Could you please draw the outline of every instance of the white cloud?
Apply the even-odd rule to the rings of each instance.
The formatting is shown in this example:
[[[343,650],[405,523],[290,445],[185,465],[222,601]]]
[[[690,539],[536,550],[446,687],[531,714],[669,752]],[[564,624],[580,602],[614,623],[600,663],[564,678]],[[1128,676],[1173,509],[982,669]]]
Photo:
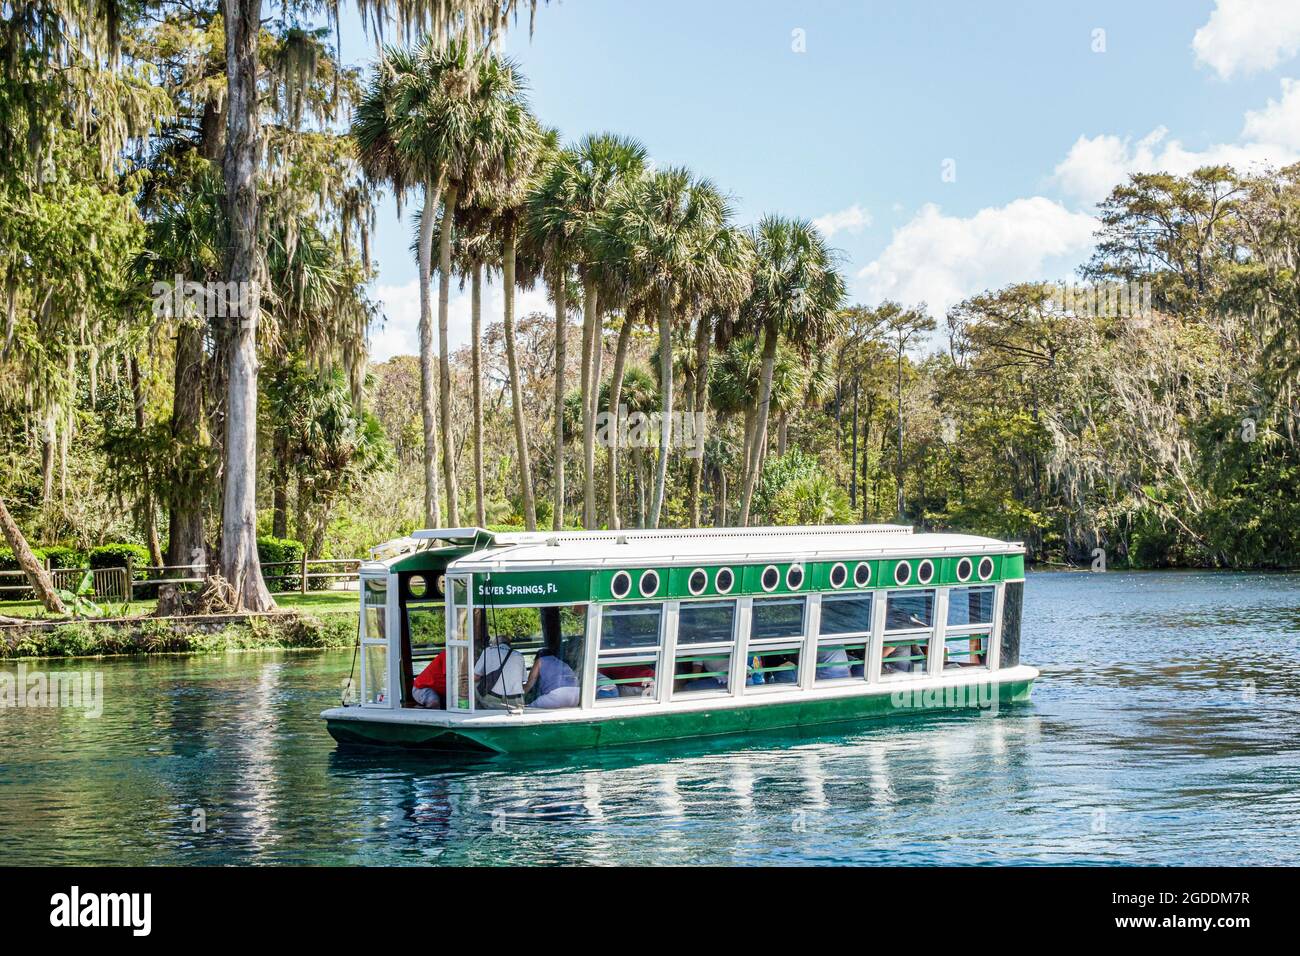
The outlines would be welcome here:
[[[1106,134],[1093,137],[1080,136],[1067,155],[1054,169],[1054,179],[1068,195],[1089,204],[1103,200],[1112,188],[1137,172],[1163,172],[1184,175],[1202,166],[1228,164],[1244,173],[1267,165],[1280,166],[1300,160],[1300,83],[1284,78],[1281,99],[1269,101],[1261,110],[1247,112],[1239,142],[1211,145],[1202,150],[1187,149],[1178,139],[1169,139],[1167,128],[1159,127],[1137,141]]]
[[[1208,65],[1224,80],[1239,72],[1246,74],[1271,69],[1300,52],[1300,4],[1293,0],[1217,0],[1216,6],[1206,24],[1196,31],[1192,43],[1198,62]]]
[[[910,222],[895,231],[890,243],[878,258],[858,273],[867,302],[895,299],[907,305],[925,301],[937,319],[951,306],[973,294],[1014,282],[1058,278],[1043,273],[1053,259],[1067,258],[1071,261],[1061,276],[1090,253],[1096,220],[1087,214],[1069,211],[1063,205],[1043,197],[1017,199],[1004,206],[986,208],[967,218],[944,215],[936,204],[926,204]]]
[[[813,223],[826,239],[832,238],[836,233],[843,232],[855,235],[861,233],[863,229],[871,225],[872,219],[871,214],[856,203],[850,207],[836,212],[830,212],[814,219]]]
[[[380,286],[375,289],[375,298],[381,305],[384,322],[382,327],[372,331],[370,339],[371,361],[380,362],[397,355],[419,355],[419,300],[418,281],[412,280],[400,286]],[[452,352],[469,344],[471,327],[469,289],[460,292],[458,282],[453,282],[448,311],[448,333],[449,347]],[[482,304],[484,330],[493,323],[500,321],[504,306],[502,291],[497,282],[485,282]],[[515,298],[515,316],[521,317],[535,311],[551,312],[554,308],[548,303],[545,290],[539,287],[529,291],[517,291]],[[433,284],[434,330],[435,350],[437,346],[436,312],[437,279],[435,275]]]

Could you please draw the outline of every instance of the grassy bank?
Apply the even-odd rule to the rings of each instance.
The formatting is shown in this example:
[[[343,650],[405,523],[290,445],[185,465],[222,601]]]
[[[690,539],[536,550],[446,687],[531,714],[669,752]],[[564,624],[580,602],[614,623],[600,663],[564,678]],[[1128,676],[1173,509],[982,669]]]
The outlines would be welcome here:
[[[0,629],[0,659],[103,656],[140,654],[296,648],[339,648],[352,646],[356,639],[356,617],[345,613],[314,614],[291,612],[276,615],[235,618],[165,619],[147,618],[115,622],[71,621],[52,627],[13,627]]]
[[[346,612],[356,613],[359,598],[357,592],[340,590],[299,593],[283,593],[274,595],[278,607],[283,610],[296,610],[318,615]],[[46,621],[60,619],[55,615],[50,615],[37,600],[25,601],[0,601],[0,617],[23,618]],[[106,617],[119,618],[134,617],[147,618],[156,611],[157,599],[140,599],[127,604],[103,603],[101,607]]]

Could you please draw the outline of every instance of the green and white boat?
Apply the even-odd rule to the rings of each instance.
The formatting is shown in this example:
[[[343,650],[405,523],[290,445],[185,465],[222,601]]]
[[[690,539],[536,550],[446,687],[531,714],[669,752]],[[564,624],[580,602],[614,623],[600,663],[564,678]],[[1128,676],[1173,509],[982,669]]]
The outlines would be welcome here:
[[[488,753],[562,750],[848,723],[921,711],[996,707],[1028,699],[1037,669],[1018,663],[1025,559],[1023,545],[970,535],[918,533],[903,525],[548,533],[494,533],[475,528],[425,530],[378,547],[360,570],[360,685],[346,705],[323,711],[329,732],[342,744]]]

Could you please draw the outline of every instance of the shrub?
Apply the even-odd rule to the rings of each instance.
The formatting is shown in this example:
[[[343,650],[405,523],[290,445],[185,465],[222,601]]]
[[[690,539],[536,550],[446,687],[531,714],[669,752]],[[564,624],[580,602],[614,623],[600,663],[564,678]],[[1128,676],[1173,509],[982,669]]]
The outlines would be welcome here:
[[[13,587],[24,585],[21,590],[0,590],[0,600],[15,601],[23,601],[35,599],[35,593],[30,589],[25,587],[26,577],[17,575],[6,574],[0,577],[0,587]],[[0,546],[0,571],[22,571],[16,556],[10,548]],[[39,548],[31,549],[37,560],[43,562],[46,557],[46,550]]]
[[[257,548],[259,560],[263,567],[263,577],[268,589],[274,592],[297,591],[301,586],[300,565],[305,549],[301,542],[291,539],[267,536],[257,539]],[[283,565],[267,570],[267,564],[277,564],[281,562],[292,562],[292,565]]]
[[[87,564],[87,556],[85,552],[74,547],[62,545],[55,545],[44,548],[45,555],[50,567],[55,569],[66,568],[85,568]]]

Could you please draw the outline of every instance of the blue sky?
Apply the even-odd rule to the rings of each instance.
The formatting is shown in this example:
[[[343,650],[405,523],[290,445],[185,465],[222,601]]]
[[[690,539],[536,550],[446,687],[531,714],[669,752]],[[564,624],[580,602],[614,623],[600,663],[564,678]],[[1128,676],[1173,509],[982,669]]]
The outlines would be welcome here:
[[[623,0],[562,0],[539,8],[533,39],[522,22],[505,43],[529,80],[534,111],[569,140],[604,129],[639,137],[658,165],[681,164],[711,178],[732,197],[740,223],[774,212],[817,220],[841,252],[853,299],[870,304],[888,298],[928,303],[937,318],[960,297],[1018,280],[1066,278],[1090,253],[1095,203],[1129,171],[1163,169],[1181,173],[1208,162],[1281,165],[1300,159],[1300,63],[1300,0],[1095,0],[1087,3],[734,0],[631,2]],[[376,359],[415,350],[416,290],[408,227],[388,200],[382,207],[376,244],[386,325],[372,339]],[[375,47],[351,15],[343,20],[343,56],[351,62],[370,62]],[[452,343],[465,342],[469,318],[463,299],[452,308]],[[546,308],[542,292],[523,297],[522,309]],[[495,314],[500,295],[488,294],[486,307]]]

